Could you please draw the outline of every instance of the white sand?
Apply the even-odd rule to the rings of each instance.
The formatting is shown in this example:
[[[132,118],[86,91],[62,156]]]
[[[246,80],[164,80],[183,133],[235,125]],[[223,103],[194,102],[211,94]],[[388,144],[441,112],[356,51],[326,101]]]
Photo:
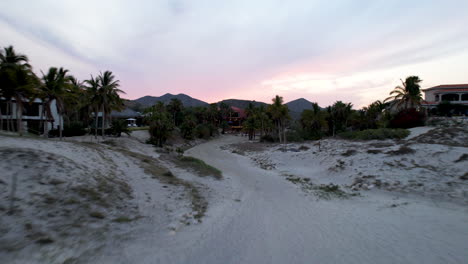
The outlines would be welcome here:
[[[76,253],[77,263],[464,263],[468,257],[467,243],[468,237],[467,185],[461,177],[467,172],[467,161],[454,162],[467,152],[467,148],[428,144],[412,144],[403,141],[397,146],[393,141],[379,142],[353,142],[338,140],[322,140],[320,152],[316,143],[277,145],[258,152],[248,152],[244,155],[232,153],[235,147],[230,145],[246,142],[246,137],[224,136],[218,139],[197,146],[187,151],[186,155],[195,156],[222,170],[224,179],[220,181],[196,176],[165,161],[160,161],[179,178],[192,182],[208,200],[209,206],[202,223],[180,221],[191,214],[186,199],[176,199],[183,191],[168,191],[157,181],[148,177],[134,160],[107,150],[104,156],[115,162],[118,169],[122,171],[119,177],[126,179],[134,191],[139,211],[145,218],[120,227],[125,232],[117,233],[112,225],[109,234],[119,234],[119,238],[104,245],[93,240],[89,242],[90,247],[100,247],[85,253]],[[78,160],[81,164],[105,170],[107,166],[94,161],[91,151],[68,147],[75,144],[49,141],[21,143],[16,139],[0,138],[0,146],[38,148],[59,154]],[[361,193],[345,199],[333,196],[328,199],[320,198],[315,191],[310,191],[301,184],[295,184],[286,179],[307,179],[310,186],[332,183],[337,184],[347,193]],[[157,158],[152,147],[130,138],[115,139],[120,146]],[[416,152],[405,154],[387,154],[402,147],[408,146]],[[368,149],[380,151],[368,154]],[[151,202],[146,201],[149,194]]]

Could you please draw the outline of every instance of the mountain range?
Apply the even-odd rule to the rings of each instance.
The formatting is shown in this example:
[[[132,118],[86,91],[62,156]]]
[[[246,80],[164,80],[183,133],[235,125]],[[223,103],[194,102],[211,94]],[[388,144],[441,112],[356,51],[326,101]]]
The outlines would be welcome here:
[[[167,93],[159,97],[151,96],[146,96],[133,100],[128,100],[126,103],[127,107],[138,111],[139,110],[151,106],[160,101],[166,104],[170,102],[173,98],[179,99],[185,107],[189,107],[206,106],[210,104],[208,103],[189,96],[185,94],[179,94],[175,95],[173,94]],[[312,109],[312,103],[304,98],[300,98],[286,103],[290,111],[291,115],[295,119],[299,117],[303,110],[308,109]],[[223,103],[227,103],[225,104],[243,109],[248,107],[249,103],[252,103],[256,108],[262,105],[266,107],[267,103],[249,100],[233,99],[226,99],[216,103]]]

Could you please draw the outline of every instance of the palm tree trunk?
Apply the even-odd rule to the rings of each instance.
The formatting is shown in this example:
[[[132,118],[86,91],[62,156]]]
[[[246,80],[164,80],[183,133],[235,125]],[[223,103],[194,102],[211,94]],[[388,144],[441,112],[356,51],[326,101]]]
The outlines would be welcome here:
[[[59,117],[59,137],[61,141],[62,139],[62,135],[63,125],[63,121],[62,114],[58,113]]]
[[[1,109],[1,100],[0,102],[0,130],[3,130],[3,117]]]
[[[20,102],[19,104],[17,99],[16,119],[17,117],[17,129],[20,136],[24,135],[23,134],[22,123],[22,106]]]
[[[95,139],[97,139],[98,123],[98,107],[96,107],[95,112]]]
[[[40,133],[41,127],[41,125],[44,126],[44,119],[43,121],[44,113],[44,102],[41,103],[42,105],[40,117],[40,123],[38,131],[39,129],[39,133]],[[44,133],[44,130],[43,131]]]
[[[102,121],[101,126],[102,138],[104,138],[105,124],[105,117],[104,106],[102,106]]]
[[[282,122],[282,126],[283,138],[283,143],[286,144],[287,142],[286,133],[285,122]]]
[[[281,135],[282,135],[280,127],[281,127],[281,125],[279,120],[277,120],[277,127],[279,139],[280,144],[282,142]]]
[[[50,99],[45,105],[44,114],[45,112],[45,116],[44,133],[44,137],[48,138],[49,129],[48,128],[48,124],[49,124],[48,120],[50,113]]]
[[[9,132],[11,131],[10,128],[12,116],[10,115],[12,114],[11,111],[12,107],[11,106],[11,101],[10,99],[7,103],[7,111],[8,115],[7,119],[6,123],[7,121],[7,131]]]

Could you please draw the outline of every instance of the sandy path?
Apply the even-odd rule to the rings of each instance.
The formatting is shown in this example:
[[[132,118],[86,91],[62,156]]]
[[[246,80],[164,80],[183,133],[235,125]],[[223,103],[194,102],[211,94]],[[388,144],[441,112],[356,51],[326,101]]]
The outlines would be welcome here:
[[[159,238],[151,234],[141,237],[123,250],[98,259],[98,263],[463,263],[468,257],[468,215],[466,209],[453,205],[439,205],[420,200],[400,199],[370,192],[366,196],[343,200],[319,200],[302,192],[298,187],[287,181],[276,171],[266,171],[255,166],[249,158],[219,149],[222,145],[234,143],[245,139],[232,136],[226,136],[195,147],[187,151],[186,155],[194,156],[222,170],[225,180],[218,182],[207,180],[203,183],[216,191],[218,200],[210,201],[209,209],[202,223],[184,228],[175,233],[160,234]],[[395,207],[389,205],[404,202],[409,204]]]
[[[392,198],[379,195],[343,200],[319,201],[302,193],[298,189],[275,172],[263,170],[253,166],[250,159],[220,150],[221,145],[239,140],[237,137],[225,137],[190,149],[187,154],[195,156],[222,170],[225,176],[231,180],[240,202],[219,208],[205,224],[213,226],[204,230],[203,239],[181,257],[182,262],[201,263],[397,263],[463,263],[468,257],[468,228],[466,211],[459,208],[445,208],[420,201],[409,201],[408,205],[395,208],[388,207],[395,202]]]

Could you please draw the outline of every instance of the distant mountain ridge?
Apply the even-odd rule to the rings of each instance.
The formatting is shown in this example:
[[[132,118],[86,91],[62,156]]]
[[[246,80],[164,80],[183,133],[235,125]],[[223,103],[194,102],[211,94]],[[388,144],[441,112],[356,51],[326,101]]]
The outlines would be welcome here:
[[[151,96],[146,96],[133,100],[128,100],[126,104],[129,108],[138,109],[145,108],[153,105],[160,101],[167,104],[174,98],[179,99],[183,103],[184,107],[190,107],[207,106],[210,104],[203,101],[189,96],[185,94],[179,94],[175,95],[173,94],[167,93],[159,97]],[[303,98],[300,98],[289,102],[285,104],[289,107],[290,114],[294,119],[298,119],[303,111],[307,109],[312,109],[312,102],[309,101]],[[243,109],[247,108],[251,102],[255,107],[263,106],[265,107],[269,105],[266,103],[253,100],[231,99],[226,99],[221,101],[217,102],[218,105],[222,103],[226,103],[227,105]]]
[[[288,107],[290,111],[302,113],[304,109],[305,110],[308,109],[312,109],[312,102],[309,101],[303,98],[299,98],[299,99],[294,100],[287,103],[286,104]]]
[[[252,100],[231,99],[226,99],[221,101],[220,101],[217,103],[218,105],[222,103],[224,103],[230,106],[236,107],[239,108],[244,109],[248,107],[249,103],[252,103],[254,107],[259,107],[262,105],[266,107],[268,105],[265,103]]]
[[[166,104],[170,102],[171,100],[175,98],[180,100],[184,106],[185,107],[190,107],[205,106],[209,105],[208,103],[191,97],[185,94],[179,94],[175,95],[168,93],[165,94],[159,97],[151,96],[145,96],[131,101],[131,105],[135,105],[139,104],[144,107],[148,107],[153,105],[157,103],[158,102],[162,102]]]

